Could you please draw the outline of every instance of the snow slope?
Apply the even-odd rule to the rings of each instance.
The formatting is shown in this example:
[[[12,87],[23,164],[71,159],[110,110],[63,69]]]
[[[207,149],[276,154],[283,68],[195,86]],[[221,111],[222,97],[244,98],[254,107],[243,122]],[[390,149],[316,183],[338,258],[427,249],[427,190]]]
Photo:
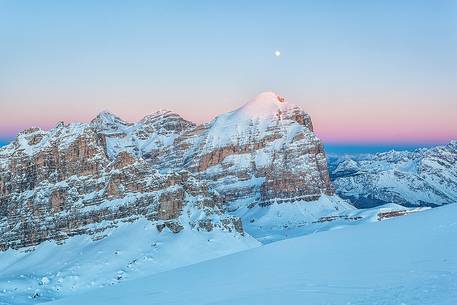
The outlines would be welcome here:
[[[329,196],[323,195],[317,201],[305,202],[301,201],[282,203],[281,204],[275,203],[267,208],[258,209],[241,208],[232,213],[242,219],[245,232],[252,236],[264,244],[323,231],[339,229],[352,225],[358,225],[369,222],[374,222],[382,220],[381,215],[393,213],[408,214],[422,211],[429,208],[408,208],[392,203],[387,204],[373,208],[365,209],[357,209],[337,196]]]
[[[293,305],[314,304],[391,305],[432,304],[449,305],[457,303],[457,203],[446,206],[382,222],[353,226],[343,230],[330,231],[282,241],[220,258],[110,287],[46,304],[61,305],[86,304],[139,305],[168,304],[229,305],[282,304]]]
[[[123,223],[107,232],[108,236],[102,239],[93,240],[93,236],[85,235],[75,236],[65,241],[64,245],[57,245],[53,240],[42,243],[36,247],[34,251],[30,248],[0,252],[0,305],[23,304],[34,304],[67,296],[75,293],[112,285],[125,281],[168,270],[259,246],[259,242],[249,236],[242,236],[237,233],[227,233],[216,228],[210,232],[196,230],[188,227],[178,234],[165,230],[159,233],[155,224],[145,219],[141,219],[133,223]]]
[[[185,228],[177,235],[166,229],[159,233],[155,224],[143,218],[134,221],[104,222],[90,225],[97,233],[93,235],[80,235],[72,237],[58,244],[53,241],[46,241],[37,246],[0,252],[0,305],[9,304],[27,304],[54,300],[95,289],[145,277],[154,274],[260,246],[272,242],[327,230],[333,230],[369,222],[376,222],[385,218],[379,218],[384,213],[398,215],[420,211],[423,208],[409,209],[393,204],[366,210],[355,209],[340,199],[341,203],[335,203],[336,197],[322,196],[320,200],[313,202],[295,202],[275,204],[265,209],[245,209],[245,234],[227,231],[217,227],[209,232],[191,226],[192,220],[181,219],[187,215],[194,217],[199,214],[184,212],[180,219]],[[214,218],[213,223],[219,222]],[[237,212],[244,212],[240,208]]]

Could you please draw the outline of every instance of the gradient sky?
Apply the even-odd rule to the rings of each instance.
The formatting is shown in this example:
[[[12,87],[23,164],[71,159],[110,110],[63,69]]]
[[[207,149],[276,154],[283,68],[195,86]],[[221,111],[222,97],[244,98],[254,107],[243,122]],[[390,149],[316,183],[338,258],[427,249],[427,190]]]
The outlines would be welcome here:
[[[274,91],[301,106],[311,114],[318,135],[327,143],[442,143],[457,138],[457,0],[403,1],[135,1],[0,1],[0,141],[11,138],[19,131],[29,126],[52,127],[59,121],[88,121],[102,110],[108,110],[127,120],[133,121],[162,108],[174,110],[186,118],[198,122],[208,121],[217,114],[236,108],[261,91]],[[282,55],[275,58],[274,51],[279,49]]]

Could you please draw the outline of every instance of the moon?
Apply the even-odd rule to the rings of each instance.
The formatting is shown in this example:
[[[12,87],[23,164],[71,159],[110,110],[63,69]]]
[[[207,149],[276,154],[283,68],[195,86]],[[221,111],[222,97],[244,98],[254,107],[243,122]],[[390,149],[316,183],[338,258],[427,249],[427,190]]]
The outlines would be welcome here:
[[[282,53],[278,50],[276,50],[275,53],[274,53],[276,57],[279,57],[281,54]]]

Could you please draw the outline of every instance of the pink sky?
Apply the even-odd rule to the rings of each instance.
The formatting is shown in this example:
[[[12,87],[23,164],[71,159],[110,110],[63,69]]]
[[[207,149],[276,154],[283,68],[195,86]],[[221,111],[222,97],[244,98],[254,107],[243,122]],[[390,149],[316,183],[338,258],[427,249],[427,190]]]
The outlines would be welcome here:
[[[368,96],[361,97],[313,96],[286,96],[288,101],[298,105],[311,114],[316,133],[326,142],[373,143],[444,143],[457,138],[457,121],[455,117],[457,110],[457,103],[452,103],[452,98],[448,98],[449,102],[446,107],[437,107],[424,96],[412,98],[415,103],[404,103],[405,96],[376,97]],[[120,98],[92,99],[86,97],[79,100],[77,96],[65,97],[66,103],[47,103],[36,98],[34,104],[28,105],[19,103],[9,105],[2,110],[0,125],[0,139],[10,138],[19,131],[32,126],[38,126],[45,129],[53,128],[59,120],[66,122],[88,122],[101,111],[107,110],[116,114],[125,120],[133,122],[159,109],[171,109],[187,119],[198,123],[207,122],[218,114],[235,109],[251,98],[255,93],[240,94],[224,97],[215,94],[196,96],[194,102],[190,97],[168,96],[156,97],[153,103],[153,97],[137,98],[135,102],[126,102]],[[446,105],[444,96],[440,105]]]

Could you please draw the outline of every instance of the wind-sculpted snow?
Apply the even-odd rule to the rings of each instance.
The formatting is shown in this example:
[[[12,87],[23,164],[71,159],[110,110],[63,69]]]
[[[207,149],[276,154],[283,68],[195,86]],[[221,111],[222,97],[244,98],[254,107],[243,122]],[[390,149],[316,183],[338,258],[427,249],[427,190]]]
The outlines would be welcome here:
[[[453,141],[448,144],[428,149],[419,149],[415,151],[393,151],[344,160],[335,165],[331,174],[338,194],[342,197],[349,199],[358,207],[369,207],[391,202],[407,206],[437,206],[457,201],[457,141]]]

